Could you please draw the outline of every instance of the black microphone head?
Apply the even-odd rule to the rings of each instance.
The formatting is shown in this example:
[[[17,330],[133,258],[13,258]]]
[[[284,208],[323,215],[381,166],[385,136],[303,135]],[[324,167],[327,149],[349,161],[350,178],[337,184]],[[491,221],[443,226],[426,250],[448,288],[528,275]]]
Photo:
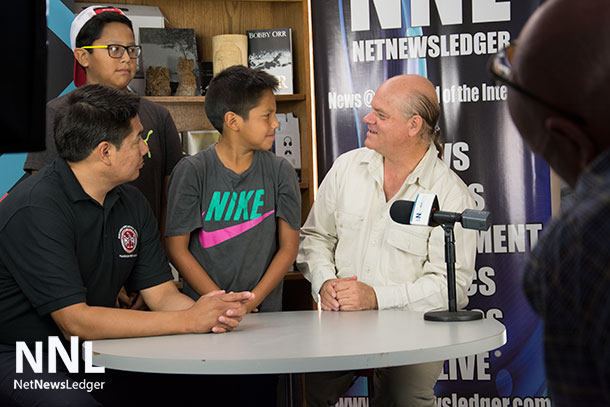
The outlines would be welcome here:
[[[483,231],[488,230],[491,224],[490,212],[486,211],[482,211],[467,209],[462,213],[461,225],[466,229],[479,230]]]
[[[390,216],[393,221],[400,224],[410,224],[410,221],[414,203],[413,201],[397,200],[392,205],[390,209]]]

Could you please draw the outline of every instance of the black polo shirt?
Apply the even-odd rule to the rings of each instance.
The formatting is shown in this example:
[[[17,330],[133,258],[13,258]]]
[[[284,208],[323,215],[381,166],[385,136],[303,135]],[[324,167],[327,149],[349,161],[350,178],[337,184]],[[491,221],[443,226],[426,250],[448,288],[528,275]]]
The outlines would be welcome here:
[[[121,185],[108,192],[103,206],[86,194],[65,161],[59,157],[53,164],[19,184],[0,204],[0,351],[14,350],[16,341],[42,341],[46,343],[49,335],[62,335],[49,314],[54,311],[83,301],[92,306],[113,307],[121,286],[126,285],[129,290],[141,290],[173,279],[161,244],[156,221],[150,206],[140,191],[129,185]]]

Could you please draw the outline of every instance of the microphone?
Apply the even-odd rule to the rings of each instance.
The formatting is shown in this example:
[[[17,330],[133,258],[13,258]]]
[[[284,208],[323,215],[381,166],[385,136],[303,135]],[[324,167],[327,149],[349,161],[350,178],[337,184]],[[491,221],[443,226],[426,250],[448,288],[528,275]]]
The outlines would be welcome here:
[[[390,216],[395,223],[410,225],[440,226],[444,229],[445,241],[445,260],[447,268],[448,311],[429,311],[424,314],[424,320],[445,322],[458,321],[470,321],[482,318],[482,313],[477,311],[457,310],[456,297],[455,252],[454,224],[459,221],[464,229],[487,230],[490,225],[490,213],[486,211],[478,211],[468,209],[461,213],[440,211],[437,196],[432,194],[418,194],[415,202],[403,200],[394,201],[390,209]]]
[[[401,200],[397,200],[391,205],[390,210],[390,216],[393,221],[400,224],[410,224],[411,214],[413,210],[414,205],[414,201]]]
[[[400,224],[413,225],[422,225],[435,226],[447,224],[461,223],[463,229],[487,230],[491,223],[490,212],[467,209],[460,213],[440,211],[438,207],[438,201],[436,196],[428,194],[421,194],[417,196],[416,202],[404,200],[395,201],[390,208],[390,216],[393,221]]]

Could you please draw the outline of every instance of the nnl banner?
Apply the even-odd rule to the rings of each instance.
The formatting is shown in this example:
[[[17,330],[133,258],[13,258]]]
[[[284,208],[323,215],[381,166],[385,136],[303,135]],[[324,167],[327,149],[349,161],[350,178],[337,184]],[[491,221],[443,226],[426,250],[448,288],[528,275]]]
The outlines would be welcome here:
[[[541,323],[529,306],[523,294],[520,273],[525,260],[551,214],[549,169],[543,161],[528,150],[511,121],[506,108],[507,87],[494,85],[485,70],[488,58],[516,38],[525,22],[541,1],[457,0],[453,1],[427,0],[312,0],[312,7],[319,171],[322,178],[339,154],[363,146],[367,129],[362,119],[371,109],[370,104],[376,89],[385,79],[399,74],[412,73],[426,76],[436,87],[441,105],[441,138],[444,145],[444,160],[466,183],[475,198],[477,209],[492,212],[493,225],[487,232],[479,232],[475,279],[469,293],[469,309],[481,309],[488,318],[496,318],[507,327],[508,342],[501,349],[447,361],[436,388],[438,406],[548,405],[541,348]]]

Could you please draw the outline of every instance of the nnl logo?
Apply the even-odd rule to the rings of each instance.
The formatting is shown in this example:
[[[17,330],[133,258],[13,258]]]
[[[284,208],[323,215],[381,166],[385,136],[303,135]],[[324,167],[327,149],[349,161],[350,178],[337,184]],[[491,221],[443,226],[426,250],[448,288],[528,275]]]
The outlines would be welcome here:
[[[510,21],[511,17],[510,1],[482,0],[472,0],[472,23],[480,23]],[[402,28],[402,0],[373,0],[381,28],[386,29],[393,29]],[[463,24],[462,0],[434,0],[442,25]],[[369,4],[371,0],[350,0],[351,18],[351,31],[370,31],[370,9]],[[423,27],[430,26],[430,4],[433,0],[410,0],[411,27]]]
[[[79,345],[78,337],[71,337],[70,342],[70,354],[69,356],[61,341],[57,336],[50,336],[48,342],[48,373],[56,373],[57,369],[56,364],[58,353],[67,369],[71,373],[79,373]],[[43,342],[39,341],[35,342],[35,358],[32,354],[26,343],[19,340],[16,344],[16,373],[23,373],[23,362],[24,356],[30,366],[35,373],[43,373]],[[105,373],[105,367],[92,366],[92,343],[89,341],[84,341],[84,350],[85,373]]]

